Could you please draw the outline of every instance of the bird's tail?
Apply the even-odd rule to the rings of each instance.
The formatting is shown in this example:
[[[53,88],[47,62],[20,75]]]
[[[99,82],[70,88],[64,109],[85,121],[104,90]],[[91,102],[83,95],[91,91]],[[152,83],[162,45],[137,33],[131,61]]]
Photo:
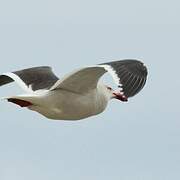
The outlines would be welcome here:
[[[21,95],[18,95],[14,96],[4,97],[1,99],[7,100],[7,101],[15,104],[20,106],[21,107],[27,107],[38,104],[38,100],[39,100],[38,96],[34,94],[25,94]]]

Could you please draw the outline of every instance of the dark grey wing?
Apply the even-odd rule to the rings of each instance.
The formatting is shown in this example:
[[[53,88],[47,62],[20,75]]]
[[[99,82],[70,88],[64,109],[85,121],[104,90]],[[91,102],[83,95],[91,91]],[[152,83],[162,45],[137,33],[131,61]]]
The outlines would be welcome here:
[[[1,75],[0,76],[0,86],[1,86],[14,81],[18,83],[21,87],[28,91],[28,89],[30,89],[34,91],[41,89],[50,89],[57,80],[59,80],[55,74],[52,71],[51,67],[46,66],[42,66],[40,67],[36,67],[25,69],[22,70],[9,73],[5,73]]]
[[[14,80],[8,76],[4,75],[0,75],[0,86],[13,82]]]
[[[106,63],[100,64],[100,66],[102,66],[110,73],[111,73],[116,83],[122,90],[121,90],[124,94],[127,97],[131,97],[138,93],[144,86],[146,82],[148,72],[146,66],[141,62],[137,60],[120,60],[122,61],[117,61]]]

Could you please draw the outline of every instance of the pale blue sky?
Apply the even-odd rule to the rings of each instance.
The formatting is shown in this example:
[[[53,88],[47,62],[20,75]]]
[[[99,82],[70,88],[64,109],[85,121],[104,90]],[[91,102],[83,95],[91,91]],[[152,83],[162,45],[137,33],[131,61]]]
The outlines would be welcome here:
[[[60,180],[110,180],[180,180],[180,126],[179,99],[180,83],[179,79],[180,53],[180,5],[178,1],[153,0],[149,1],[142,0],[130,1],[115,0],[107,1],[98,0],[85,1],[79,0],[75,1],[35,0],[28,1],[20,0],[8,0],[0,2],[0,73],[41,65],[48,65],[52,66],[57,75],[61,76],[76,68],[87,65],[91,65],[113,60],[117,60],[125,58],[135,58],[140,59],[148,66],[149,74],[146,86],[141,93],[125,103],[113,100],[104,113],[84,120],[75,122],[51,121],[38,114],[5,102],[0,102],[1,111],[0,126],[0,180]],[[19,87],[14,84],[1,87],[0,96],[11,95],[22,92]]]

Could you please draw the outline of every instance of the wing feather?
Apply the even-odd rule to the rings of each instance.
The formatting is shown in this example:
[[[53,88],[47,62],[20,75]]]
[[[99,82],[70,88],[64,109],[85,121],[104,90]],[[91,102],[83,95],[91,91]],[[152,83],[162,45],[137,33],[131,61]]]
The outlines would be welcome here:
[[[52,86],[59,78],[56,77],[52,71],[51,67],[46,66],[42,66],[40,67],[36,67],[25,69],[18,71],[5,73],[1,75],[0,76],[0,86],[10,83],[14,81],[22,88],[26,91],[30,92],[35,91],[41,89],[50,89]]]
[[[144,86],[146,78],[147,78],[147,69],[144,65],[144,64],[137,60],[121,60],[123,61],[118,61],[100,64],[98,65],[82,68],[75,71],[74,71],[55,83],[50,90],[54,90],[61,89],[68,90],[75,93],[85,93],[90,90],[97,88],[97,85],[100,78],[107,72],[112,76],[115,82],[118,86],[119,87],[121,87],[120,91],[123,92],[126,97],[131,97],[138,93]]]

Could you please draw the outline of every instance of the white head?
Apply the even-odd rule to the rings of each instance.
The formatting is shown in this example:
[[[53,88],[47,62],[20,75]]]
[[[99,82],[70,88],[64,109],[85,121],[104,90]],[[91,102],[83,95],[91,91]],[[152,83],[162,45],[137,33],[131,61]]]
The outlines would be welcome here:
[[[116,90],[114,90],[109,86],[102,83],[98,83],[98,88],[101,95],[102,93],[104,97],[105,96],[107,100],[113,99],[117,99],[124,102],[124,101],[128,101],[128,99],[124,94],[123,92],[118,89]]]
[[[118,89],[117,90],[113,90],[110,86],[105,85],[107,93],[110,95],[110,99],[117,99],[121,101],[128,101],[128,98],[124,95],[125,94]]]

